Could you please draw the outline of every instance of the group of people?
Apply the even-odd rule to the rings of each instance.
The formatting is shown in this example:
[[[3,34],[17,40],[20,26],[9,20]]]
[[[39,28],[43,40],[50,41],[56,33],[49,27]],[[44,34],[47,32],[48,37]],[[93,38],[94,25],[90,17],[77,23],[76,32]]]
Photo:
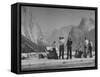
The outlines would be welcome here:
[[[84,55],[82,55],[86,58],[87,58],[88,53],[91,58],[92,56],[93,43],[89,40],[88,41],[86,37],[85,38],[84,52]]]
[[[87,58],[88,53],[90,57],[92,57],[92,53],[93,43],[89,40],[85,39],[87,38],[85,36],[84,46],[84,50],[82,51],[83,50],[79,50],[77,49],[74,56],[76,57],[74,58],[81,58],[83,56],[85,58]],[[64,49],[65,45],[63,40],[64,38],[65,37],[60,37],[59,40],[59,54],[57,54],[55,55],[59,58],[56,59],[65,59],[64,57],[64,53],[65,47]],[[73,42],[71,38],[72,37],[68,37],[67,43],[66,44],[67,54],[65,55],[67,55],[66,59],[72,59],[72,46]],[[55,49],[53,48],[55,51],[56,53],[56,47]],[[54,45],[56,43],[54,40]]]

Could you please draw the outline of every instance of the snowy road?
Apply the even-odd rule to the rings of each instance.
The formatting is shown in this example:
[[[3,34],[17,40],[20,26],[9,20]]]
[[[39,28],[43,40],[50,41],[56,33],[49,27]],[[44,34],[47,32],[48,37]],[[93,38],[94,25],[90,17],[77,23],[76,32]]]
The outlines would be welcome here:
[[[73,58],[72,60],[65,60],[67,59],[61,60],[57,60],[51,59],[53,60],[44,59],[39,59],[41,60],[37,59],[32,58],[34,59],[22,60],[22,70],[36,70],[49,69],[54,69],[67,68],[83,67],[88,67],[95,66],[95,61],[94,57],[92,58],[84,58],[80,59],[76,58],[78,59]]]

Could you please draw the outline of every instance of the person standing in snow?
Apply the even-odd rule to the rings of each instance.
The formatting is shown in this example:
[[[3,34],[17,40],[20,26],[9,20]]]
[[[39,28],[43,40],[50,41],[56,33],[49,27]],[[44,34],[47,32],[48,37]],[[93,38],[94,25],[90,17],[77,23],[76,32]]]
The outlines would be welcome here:
[[[65,37],[59,37],[59,44],[60,42],[59,49],[59,60],[60,58],[64,59],[64,40],[63,42],[64,38]]]
[[[92,50],[93,44],[89,39],[88,47],[88,51],[90,55],[90,58],[92,58]]]
[[[88,45],[89,42],[85,36],[84,47],[84,56],[83,54],[84,58],[88,58],[87,57]]]
[[[67,59],[70,59],[68,58],[72,59],[72,41],[70,37],[69,37],[66,45],[67,47]]]

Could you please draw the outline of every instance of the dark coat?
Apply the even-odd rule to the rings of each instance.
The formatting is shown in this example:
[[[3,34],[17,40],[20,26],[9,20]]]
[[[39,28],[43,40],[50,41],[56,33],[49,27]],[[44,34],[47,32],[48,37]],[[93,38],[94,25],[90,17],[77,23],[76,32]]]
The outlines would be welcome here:
[[[73,41],[69,40],[67,42],[67,47],[70,48],[72,44],[72,42]]]

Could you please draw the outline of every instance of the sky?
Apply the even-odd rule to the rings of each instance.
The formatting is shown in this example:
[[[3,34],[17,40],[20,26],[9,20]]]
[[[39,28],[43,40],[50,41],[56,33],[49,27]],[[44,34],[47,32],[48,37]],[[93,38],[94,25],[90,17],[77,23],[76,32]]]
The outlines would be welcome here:
[[[95,18],[95,14],[94,11],[90,10],[84,10],[70,9],[65,9],[51,8],[38,7],[34,7],[24,6],[22,8],[23,11],[23,8],[29,9],[28,10],[30,13],[31,11],[32,17],[31,16],[32,20],[38,24],[42,32],[45,34],[47,33],[47,34],[51,32],[55,29],[58,29],[65,26],[76,25],[77,26],[80,22],[83,17],[89,18],[89,17],[94,19]],[[27,16],[26,18],[31,18]],[[22,15],[23,17],[23,13],[22,11]],[[27,11],[26,13],[28,13]]]

